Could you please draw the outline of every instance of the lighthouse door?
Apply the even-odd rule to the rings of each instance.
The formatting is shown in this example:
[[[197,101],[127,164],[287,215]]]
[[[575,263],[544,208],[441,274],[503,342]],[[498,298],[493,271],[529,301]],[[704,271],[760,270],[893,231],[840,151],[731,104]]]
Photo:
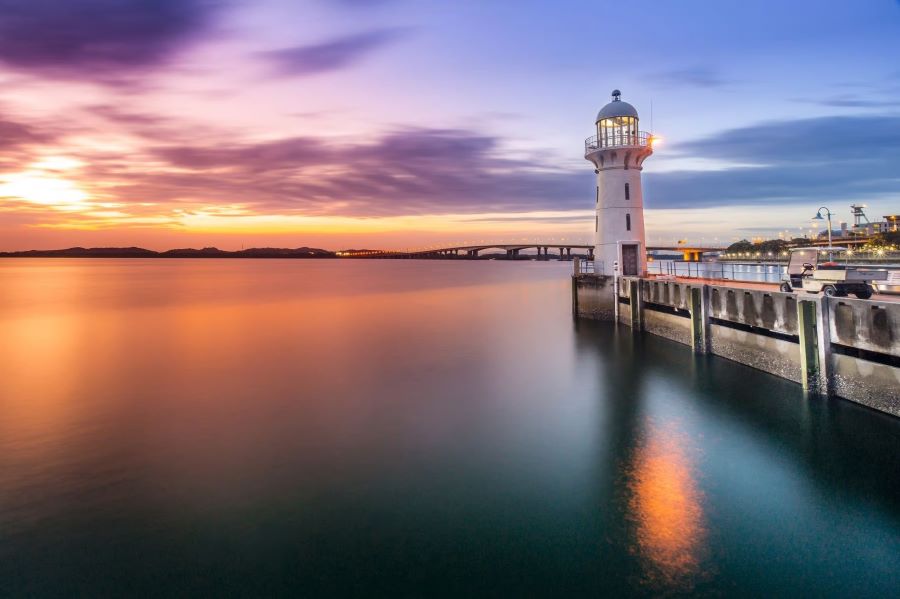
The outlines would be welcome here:
[[[638,276],[638,262],[637,245],[633,244],[622,244],[622,274],[625,276]]]

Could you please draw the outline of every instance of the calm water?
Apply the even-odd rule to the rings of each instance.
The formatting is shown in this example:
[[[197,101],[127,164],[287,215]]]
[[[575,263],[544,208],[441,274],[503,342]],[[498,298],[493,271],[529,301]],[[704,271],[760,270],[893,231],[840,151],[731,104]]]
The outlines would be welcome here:
[[[807,402],[796,385],[717,358],[696,359],[682,345],[570,319],[569,264],[429,261],[147,261],[0,260],[0,591],[5,596],[338,596],[633,596],[692,593],[717,596],[890,596],[900,583],[900,421],[840,400]]]

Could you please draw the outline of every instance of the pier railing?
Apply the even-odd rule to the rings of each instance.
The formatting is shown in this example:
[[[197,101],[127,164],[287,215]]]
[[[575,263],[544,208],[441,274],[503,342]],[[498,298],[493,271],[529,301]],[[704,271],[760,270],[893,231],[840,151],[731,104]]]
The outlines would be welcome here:
[[[576,257],[573,261],[574,275],[587,275],[602,274],[604,271],[604,262],[602,261],[581,259]]]
[[[749,264],[713,262],[655,261],[647,263],[647,271],[649,275],[664,276],[673,276],[687,278],[732,280],[739,281],[777,283],[781,281],[786,271],[786,266],[782,264]]]
[[[702,262],[657,261],[648,263],[647,268],[647,275],[666,278],[677,277],[681,278],[772,283],[779,283],[785,280],[787,267],[784,263],[766,263]],[[873,283],[878,291],[894,293],[900,291],[900,270],[890,264],[880,270],[888,270],[888,279]],[[872,266],[861,262],[859,266]]]

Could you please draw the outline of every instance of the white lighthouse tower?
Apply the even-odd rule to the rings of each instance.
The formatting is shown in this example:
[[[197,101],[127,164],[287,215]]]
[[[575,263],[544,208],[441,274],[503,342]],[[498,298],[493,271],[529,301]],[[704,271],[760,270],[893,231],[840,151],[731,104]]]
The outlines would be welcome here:
[[[646,245],[643,212],[641,177],[642,164],[652,153],[652,135],[639,130],[638,113],[632,105],[620,99],[621,91],[613,90],[612,101],[602,108],[596,117],[596,134],[585,141],[585,158],[594,164],[596,173],[595,260],[595,273],[604,275],[643,276],[646,272]]]

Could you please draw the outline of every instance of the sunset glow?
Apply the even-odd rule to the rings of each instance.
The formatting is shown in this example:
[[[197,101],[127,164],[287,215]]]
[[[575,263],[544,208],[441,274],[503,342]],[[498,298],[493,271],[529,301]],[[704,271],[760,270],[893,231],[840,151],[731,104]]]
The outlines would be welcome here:
[[[83,209],[87,194],[78,188],[74,182],[45,175],[38,172],[26,172],[7,175],[3,183],[0,183],[0,195],[13,200],[20,200],[31,203],[49,206],[63,211]]]
[[[839,202],[867,202],[875,213],[896,204],[896,191],[884,171],[895,149],[867,140],[875,131],[891,136],[900,126],[889,104],[900,80],[884,46],[897,44],[881,25],[899,20],[897,6],[837,7],[813,20],[800,4],[776,23],[751,6],[689,20],[698,5],[634,7],[645,43],[630,51],[628,31],[607,31],[605,70],[596,72],[591,2],[571,0],[553,6],[493,7],[463,1],[452,14],[409,2],[230,2],[184,0],[147,3],[77,0],[46,13],[37,7],[0,22],[8,43],[0,47],[0,250],[97,245],[142,245],[157,249],[189,245],[317,245],[332,249],[375,245],[386,250],[474,238],[592,239],[592,172],[582,155],[582,140],[594,131],[594,116],[617,85],[641,112],[640,129],[653,132],[656,154],[644,173],[649,241],[732,239],[808,225],[807,204],[832,197]],[[830,137],[872,148],[851,177],[840,176],[842,156],[818,141]],[[799,46],[806,30],[825,40],[837,33],[863,62],[830,46],[816,49],[812,63]],[[768,57],[748,58],[770,35],[788,40],[780,50],[803,65],[790,68]],[[714,60],[702,47],[696,32],[719,32]],[[742,63],[742,80],[730,81],[720,63]],[[866,89],[844,85],[849,78],[878,82]],[[728,36],[728,30],[758,31],[754,36]]]

